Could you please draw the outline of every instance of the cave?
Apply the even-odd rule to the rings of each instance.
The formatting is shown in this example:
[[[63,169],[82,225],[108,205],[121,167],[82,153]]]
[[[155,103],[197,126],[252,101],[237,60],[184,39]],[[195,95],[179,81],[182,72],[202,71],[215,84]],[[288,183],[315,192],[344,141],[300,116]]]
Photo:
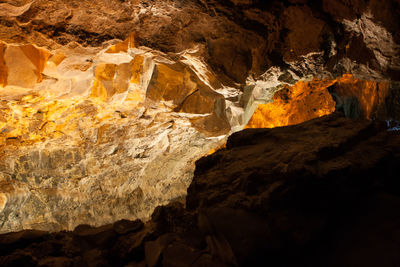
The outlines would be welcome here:
[[[0,266],[359,266],[400,266],[400,2],[396,0],[220,0],[51,0],[0,0]]]

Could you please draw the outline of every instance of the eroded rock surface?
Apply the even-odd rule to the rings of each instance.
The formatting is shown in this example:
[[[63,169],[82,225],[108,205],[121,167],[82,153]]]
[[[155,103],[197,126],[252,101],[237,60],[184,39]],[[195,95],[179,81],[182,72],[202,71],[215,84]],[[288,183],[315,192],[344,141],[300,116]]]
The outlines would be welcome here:
[[[336,86],[334,91],[341,97],[357,98],[361,106],[362,117],[385,119],[399,119],[399,29],[398,1],[323,1],[317,4],[312,1],[216,1],[212,0],[190,1],[121,1],[117,0],[95,1],[0,0],[0,208],[1,232],[30,228],[51,230],[72,229],[79,224],[101,225],[121,219],[147,218],[155,207],[177,198],[182,199],[193,175],[195,160],[224,145],[228,135],[244,128],[260,105],[270,105],[275,95],[280,95],[284,103],[289,95],[282,89],[316,80],[334,80],[350,73],[352,86]],[[333,101],[323,89],[324,101],[320,102],[301,97],[301,90],[289,96],[299,104],[295,108],[276,113],[271,119],[281,121],[273,126],[297,123],[332,112]],[[292,117],[283,123],[281,116]],[[265,121],[266,113],[259,112]],[[257,128],[266,125],[254,123]]]
[[[378,82],[356,79],[353,75],[346,74],[336,79],[315,79],[309,82],[300,81],[292,86],[285,85],[284,88],[275,93],[272,102],[259,105],[248,122],[245,128],[270,128],[298,124],[308,120],[332,113],[334,111],[343,113],[346,117],[375,119],[386,120],[389,118],[397,118],[397,112],[391,104],[396,97],[390,94],[398,91],[390,87],[394,85],[387,81]]]
[[[152,220],[144,224],[140,221],[121,221],[98,228],[82,225],[71,232],[49,233],[37,231],[27,231],[0,235],[0,263],[5,266],[25,263],[31,265],[84,264],[146,266],[285,266],[391,266],[398,264],[400,218],[397,212],[400,206],[400,184],[398,179],[400,154],[400,135],[396,132],[386,132],[385,123],[348,119],[335,113],[294,126],[270,129],[248,129],[231,135],[225,148],[197,161],[195,176],[188,190],[187,207],[177,202],[156,209],[152,216]]]
[[[3,100],[1,104],[1,193],[2,197],[1,216],[3,232],[28,228],[48,230],[72,229],[79,224],[86,223],[101,225],[123,218],[148,218],[155,207],[171,200],[184,197],[194,171],[194,161],[211,150],[221,145],[230,127],[228,123],[217,125],[211,129],[195,126],[192,120],[203,119],[205,125],[209,125],[210,119],[216,117],[215,102],[225,98],[203,82],[187,64],[170,62],[162,56],[130,47],[133,42],[128,39],[128,46],[124,48],[124,42],[95,54],[88,51],[66,51],[59,62],[57,55],[32,46],[6,45],[5,54],[17,51],[14,58],[15,68],[6,60],[8,71],[6,78],[7,85],[2,90]],[[46,81],[41,80],[42,74],[47,77]]]

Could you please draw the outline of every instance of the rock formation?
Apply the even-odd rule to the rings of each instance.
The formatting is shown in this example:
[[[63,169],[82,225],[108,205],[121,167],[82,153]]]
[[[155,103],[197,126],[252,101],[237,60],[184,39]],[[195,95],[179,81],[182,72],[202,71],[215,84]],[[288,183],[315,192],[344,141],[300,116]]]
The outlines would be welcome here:
[[[336,79],[327,79],[321,80],[315,79],[309,82],[298,81],[294,86],[285,86],[285,88],[278,91],[274,94],[273,101],[269,103],[259,105],[246,126],[248,128],[269,128],[296,124],[337,111],[343,112],[346,117],[358,118],[379,119],[383,120],[396,114],[390,106],[388,99],[391,99],[390,90],[390,83],[387,81],[378,82],[355,79],[351,74],[346,74]]]
[[[93,0],[0,0],[0,234],[0,266],[191,266],[399,266],[399,232],[400,184],[398,179],[400,154],[399,122],[400,118],[400,2],[396,0],[299,0],[271,1],[249,0]]]
[[[198,0],[165,1],[161,0],[54,1],[44,0],[0,0],[0,233],[30,229],[51,231],[72,230],[79,224],[104,225],[123,219],[149,219],[155,207],[177,200],[183,201],[193,177],[195,161],[224,145],[229,135],[248,127],[272,127],[296,124],[340,109],[347,116],[393,121],[400,119],[400,69],[399,2],[387,0],[316,1]],[[289,165],[289,159],[280,163]]]
[[[179,202],[156,208],[149,222],[123,220],[97,228],[86,225],[79,226],[72,232],[49,233],[31,230],[0,235],[0,265],[5,266],[37,265],[42,266],[98,265],[105,266],[319,266],[398,266],[399,234],[400,185],[398,180],[400,153],[400,136],[398,132],[387,132],[385,123],[348,119],[339,114],[332,114],[297,125],[271,129],[246,129],[229,137],[226,147],[198,161],[193,181],[188,190],[185,207]]]

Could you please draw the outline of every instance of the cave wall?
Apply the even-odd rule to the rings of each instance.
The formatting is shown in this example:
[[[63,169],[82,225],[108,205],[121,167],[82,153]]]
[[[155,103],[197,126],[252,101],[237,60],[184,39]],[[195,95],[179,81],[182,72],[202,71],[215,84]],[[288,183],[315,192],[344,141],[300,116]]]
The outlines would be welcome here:
[[[223,145],[229,134],[244,128],[260,106],[286,98],[284,89],[308,82],[340,79],[344,75],[352,74],[353,86],[339,86],[336,93],[343,97],[350,94],[364,104],[365,116],[383,119],[399,119],[400,22],[398,1],[339,1],[251,1],[178,0],[174,1],[100,0],[93,1],[1,0],[0,5],[0,154],[0,203],[1,232],[30,228],[52,230],[72,229],[80,223],[100,225],[120,219],[148,218],[156,206],[184,197],[193,175],[195,160]],[[311,116],[297,116],[290,124],[332,112],[333,101],[329,98],[327,87],[319,88],[325,97],[329,112],[312,111],[319,102],[293,95],[303,106],[288,113],[297,115],[302,110]],[[379,101],[379,111],[367,110],[372,101]],[[370,98],[363,99],[367,92]]]

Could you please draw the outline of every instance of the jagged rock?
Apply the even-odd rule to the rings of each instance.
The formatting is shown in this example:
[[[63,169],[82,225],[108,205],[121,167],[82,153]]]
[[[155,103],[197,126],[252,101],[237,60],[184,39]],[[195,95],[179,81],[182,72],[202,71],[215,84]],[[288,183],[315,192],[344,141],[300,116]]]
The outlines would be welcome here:
[[[188,66],[191,61],[188,54],[185,63],[175,63],[179,67],[174,73],[164,72],[161,80],[160,68],[166,69],[174,65],[164,56],[131,47],[133,40],[131,35],[123,45],[117,45],[101,52],[85,49],[78,51],[65,50],[59,59],[60,52],[51,53],[47,50],[30,45],[26,46],[5,45],[5,51],[19,51],[14,58],[14,69],[6,59],[5,66],[9,72],[4,73],[5,87],[2,91],[7,98],[2,104],[2,116],[0,142],[5,149],[1,161],[1,217],[4,221],[1,232],[28,228],[61,230],[73,229],[76,225],[86,223],[100,225],[124,218],[132,219],[149,217],[155,207],[163,202],[184,196],[193,172],[195,160],[221,144],[230,128],[223,115],[217,108],[224,105],[224,97],[215,91]],[[190,87],[186,95],[179,91],[186,88],[179,84],[183,78]],[[144,189],[147,183],[151,185],[148,192]],[[187,134],[175,134],[176,130]],[[162,168],[168,168],[170,172],[164,172]],[[158,184],[158,189],[153,187],[154,182]],[[201,124],[195,119],[204,119]],[[185,153],[194,159],[185,158]],[[163,97],[152,97],[158,93]],[[176,102],[170,106],[169,100]],[[162,87],[163,83],[172,85]],[[146,206],[155,204],[151,209]]]
[[[309,82],[299,81],[292,86],[284,85],[284,89],[277,91],[274,95],[273,102],[265,104],[259,104],[246,126],[249,128],[269,128],[296,124],[324,115],[329,114],[336,110],[343,112],[346,117],[357,118],[364,118],[386,120],[390,118],[396,117],[395,105],[391,105],[396,98],[397,91],[395,83],[387,81],[376,82],[357,79],[353,75],[346,74],[341,77],[333,80],[329,79],[319,80],[315,79]]]
[[[198,161],[194,179],[188,191],[186,208],[178,202],[157,208],[152,216],[152,220],[146,223],[122,221],[98,228],[79,226],[74,231],[48,234],[41,232],[24,232],[0,235],[0,243],[6,245],[0,252],[0,265],[7,266],[22,264],[48,266],[52,264],[99,264],[105,266],[125,265],[132,266],[266,266],[359,266],[391,266],[397,263],[399,216],[397,211],[400,206],[400,184],[398,179],[400,152],[400,135],[396,132],[388,132],[384,123],[361,120],[351,120],[336,113],[293,126],[270,129],[249,129],[233,134],[229,139],[226,147]],[[38,248],[47,253],[36,253]]]
[[[291,87],[285,86],[285,89],[280,90],[275,93],[272,103],[260,104],[255,111],[246,126],[249,128],[269,128],[297,124],[320,116],[332,113],[335,109],[334,108],[335,102],[326,88],[335,81],[329,80],[314,80],[309,82],[304,82],[300,81]]]
[[[281,89],[315,79],[340,79],[343,74],[353,74],[354,86],[336,88],[335,93],[359,103],[361,116],[383,119],[398,119],[400,115],[398,98],[399,48],[399,4],[395,1],[320,1],[222,1],[209,0],[165,1],[118,1],[5,0],[0,3],[0,170],[0,232],[36,229],[56,231],[74,229],[78,224],[104,225],[123,219],[149,219],[155,207],[177,199],[183,200],[193,176],[195,160],[223,146],[229,133],[242,130],[260,104],[269,105],[275,95],[284,102],[290,95]],[[220,257],[216,264],[241,262],[246,252],[226,238],[211,233],[202,244],[174,241],[192,256],[202,253],[197,262],[206,264]],[[137,234],[136,227],[122,224],[106,231],[109,235],[101,244],[122,234],[141,239],[120,254],[127,258],[124,264],[145,261],[145,257],[136,256],[144,250],[142,243],[158,240],[146,225],[142,230],[152,233]],[[333,111],[332,99],[324,92],[324,112],[321,112],[320,102],[301,97],[301,92],[292,97],[300,105],[278,116],[292,116],[289,125]],[[72,258],[74,263],[106,257],[98,247]],[[283,160],[270,167],[286,169],[294,155],[287,152],[275,156]],[[258,177],[255,173],[244,186],[248,194],[258,193]],[[174,263],[174,248],[162,247],[169,258],[164,262]],[[208,201],[222,197],[224,193],[211,192]],[[214,214],[208,221],[218,224],[222,219]],[[174,223],[169,232],[183,227],[178,223]],[[65,261],[53,258],[47,264]],[[184,217],[193,224],[193,215]],[[227,216],[234,216],[235,212],[228,211]],[[198,235],[197,227],[190,234]]]
[[[334,232],[332,228],[338,218],[353,220],[350,215],[352,210],[367,209],[366,205],[375,199],[374,192],[389,185],[398,184],[396,165],[396,159],[387,161],[387,157],[399,157],[398,144],[399,136],[386,133],[383,125],[364,121],[352,121],[332,115],[292,127],[278,128],[267,130],[246,130],[232,135],[229,139],[226,148],[198,161],[194,180],[188,190],[187,205],[189,210],[194,210],[204,213],[215,231],[225,236],[241,265],[247,265],[255,259],[271,263],[280,263],[284,254],[290,263],[290,257],[285,253],[297,253],[300,247],[311,253],[308,257],[312,257],[312,242],[322,242],[324,234]],[[396,247],[395,243],[388,242],[384,246]],[[393,204],[398,203],[398,197],[394,197]],[[370,229],[363,232],[367,236]],[[301,263],[291,262],[296,266]],[[379,253],[370,257],[378,257]]]
[[[115,231],[119,234],[126,234],[131,232],[135,232],[142,229],[143,225],[143,224],[140,220],[132,221],[125,220],[121,220],[114,223],[113,226],[114,231]]]

